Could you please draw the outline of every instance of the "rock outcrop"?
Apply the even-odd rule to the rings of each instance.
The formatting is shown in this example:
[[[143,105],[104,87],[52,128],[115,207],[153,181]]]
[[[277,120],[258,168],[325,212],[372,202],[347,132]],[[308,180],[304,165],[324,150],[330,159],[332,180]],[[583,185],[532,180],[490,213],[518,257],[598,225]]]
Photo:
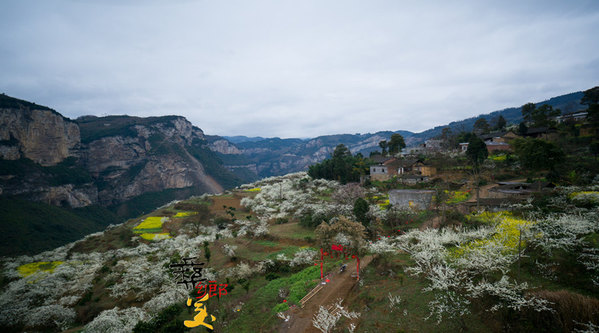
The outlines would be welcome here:
[[[146,193],[175,189],[194,189],[193,193],[222,192],[224,187],[218,181],[230,177],[235,178],[216,158],[210,150],[211,146],[226,153],[240,154],[236,147],[217,137],[209,143],[201,129],[195,127],[183,117],[173,116],[143,118],[124,116],[96,117],[86,116],[73,121],[51,109],[4,95],[0,96],[0,195],[17,196],[58,206],[81,207],[96,204],[107,206],[116,205]],[[208,163],[210,167],[206,168],[204,163]]]
[[[210,143],[210,149],[216,152],[218,152],[222,154],[226,154],[237,155],[242,153],[238,148],[227,140],[225,139],[219,139],[221,140],[217,140]]]
[[[135,133],[111,135],[99,138],[83,145],[82,149],[85,153],[82,157],[83,163],[100,185],[99,192],[99,202],[104,205],[110,205],[125,201],[147,192],[155,192],[167,189],[179,189],[194,186],[200,186],[207,192],[217,193],[223,191],[223,187],[218,184],[205,170],[202,164],[187,151],[186,147],[192,146],[196,142],[201,142],[205,136],[201,130],[192,126],[184,117],[169,117],[163,120],[158,119],[133,125],[127,130]],[[92,120],[99,125],[118,126],[114,119],[97,118]]]
[[[27,158],[43,166],[55,165],[68,157],[77,155],[80,143],[79,127],[72,121],[51,110],[25,108],[0,108],[0,158],[10,160],[16,160],[20,158]]]

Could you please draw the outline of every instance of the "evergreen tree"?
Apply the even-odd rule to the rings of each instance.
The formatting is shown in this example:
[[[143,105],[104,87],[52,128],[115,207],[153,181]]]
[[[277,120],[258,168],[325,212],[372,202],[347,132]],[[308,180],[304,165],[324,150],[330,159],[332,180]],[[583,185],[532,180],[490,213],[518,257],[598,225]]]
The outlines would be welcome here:
[[[387,150],[388,144],[386,140],[384,140],[379,142],[379,147],[381,147],[381,152],[383,156],[386,156],[387,154]]]
[[[505,119],[501,114],[494,122],[495,123],[494,130],[496,130],[500,131],[506,128],[507,123]]]
[[[357,220],[363,224],[364,226],[368,226],[370,223],[369,218],[368,220],[367,214],[369,210],[369,205],[367,201],[362,198],[357,198],[354,204],[353,211],[353,212]]]
[[[473,126],[473,131],[478,134],[484,134],[488,133],[490,129],[487,120],[484,118],[481,118],[477,119]]]
[[[398,153],[404,148],[406,147],[406,145],[404,139],[400,134],[395,133],[391,135],[391,137],[390,141],[388,145],[389,151],[390,154],[394,155]]]
[[[471,162],[473,174],[475,179],[476,192],[477,196],[477,211],[479,207],[480,191],[480,169],[483,163],[488,156],[488,151],[485,144],[483,140],[474,135],[471,135],[470,139],[466,153],[467,159]]]

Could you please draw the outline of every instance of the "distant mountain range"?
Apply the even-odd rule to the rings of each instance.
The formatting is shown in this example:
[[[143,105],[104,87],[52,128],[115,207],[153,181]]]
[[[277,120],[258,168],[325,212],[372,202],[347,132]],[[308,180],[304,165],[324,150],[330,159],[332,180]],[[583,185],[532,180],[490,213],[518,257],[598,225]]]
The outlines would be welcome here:
[[[341,143],[347,146],[354,153],[361,153],[367,156],[371,152],[380,149],[378,143],[383,140],[389,140],[393,133],[400,133],[408,146],[415,146],[424,142],[425,140],[439,136],[444,128],[449,127],[453,132],[471,131],[477,119],[484,118],[490,122],[501,115],[505,118],[507,122],[516,124],[522,121],[521,107],[512,107],[443,125],[418,133],[407,131],[382,131],[374,133],[360,134],[342,134],[322,136],[310,139],[289,138],[291,139],[233,137],[234,144],[240,151],[235,154],[219,154],[225,165],[233,170],[240,170],[244,167],[261,177],[266,177],[304,170],[310,165],[321,161],[329,156],[337,145]],[[586,108],[586,106],[579,104],[584,92],[575,92],[536,103],[538,105],[547,104],[559,109],[564,113],[572,112]]]
[[[265,138],[261,137],[256,137],[238,136],[222,136],[230,142],[236,144],[246,142],[253,142],[265,140]]]
[[[85,116],[74,120],[66,118],[51,108],[0,94],[0,207],[13,207],[13,203],[23,199],[36,202],[35,210],[51,212],[46,222],[60,229],[66,228],[59,221],[72,220],[87,225],[65,238],[63,233],[52,243],[51,238],[44,244],[48,249],[76,239],[84,234],[127,217],[139,215],[172,200],[208,192],[218,192],[260,178],[304,170],[310,165],[328,158],[338,144],[345,144],[352,152],[366,155],[379,148],[378,143],[397,132],[403,136],[408,146],[413,146],[439,135],[445,126],[455,131],[470,131],[475,121],[482,117],[490,121],[501,114],[509,123],[521,122],[521,111],[519,107],[510,108],[436,127],[420,133],[405,131],[381,131],[376,133],[327,135],[309,139],[292,138],[288,139],[237,136],[227,137],[208,135],[181,116],[148,117],[114,116],[103,117]],[[33,234],[43,223],[39,220],[35,225],[26,210],[33,208],[20,204],[23,209],[20,213],[11,208],[5,208],[14,219],[3,216],[0,228],[4,233]],[[552,98],[536,104],[548,104],[566,113],[586,108],[579,103],[584,93],[578,92]],[[9,241],[6,248],[12,254],[14,249]],[[58,207],[44,209],[43,205]]]

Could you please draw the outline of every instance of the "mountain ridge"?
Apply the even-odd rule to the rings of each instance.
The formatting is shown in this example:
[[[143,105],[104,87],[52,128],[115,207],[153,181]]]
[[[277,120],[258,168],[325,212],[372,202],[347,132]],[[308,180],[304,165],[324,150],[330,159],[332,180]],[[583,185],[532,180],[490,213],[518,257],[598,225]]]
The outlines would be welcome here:
[[[326,135],[308,139],[286,138],[237,137],[237,144],[217,135],[207,135],[184,117],[174,115],[158,117],[110,116],[83,116],[73,120],[48,107],[3,95],[0,98],[0,187],[0,198],[22,198],[58,208],[107,207],[121,218],[138,215],[176,199],[182,199],[195,194],[213,193],[261,178],[306,170],[309,165],[320,162],[330,156],[336,146],[342,142],[354,153],[366,154],[379,149],[378,142],[388,140],[393,133],[401,133],[408,145],[415,145],[440,134],[443,128],[449,127],[455,130],[469,130],[474,122],[481,117],[489,120],[500,115],[513,124],[521,119],[520,108],[508,108],[440,126],[418,133],[407,131],[380,131],[375,133]],[[546,104],[569,111],[585,108],[580,103],[582,91],[555,97],[535,104]],[[86,232],[102,225],[90,220]],[[112,224],[119,221],[105,214]],[[11,224],[6,218],[2,223]]]
[[[347,146],[353,154],[360,153],[367,155],[371,152],[379,149],[378,143],[383,140],[389,140],[392,134],[397,133],[403,136],[407,146],[415,146],[429,139],[439,136],[444,128],[450,128],[453,132],[466,131],[471,131],[476,120],[483,118],[491,123],[495,117],[503,116],[508,123],[518,123],[522,120],[521,107],[510,107],[442,125],[417,133],[404,130],[393,131],[389,130],[363,134],[341,134],[325,135],[307,139],[293,138],[265,138],[261,140],[247,140],[235,144],[243,154],[247,156],[250,164],[254,166],[259,177],[268,177],[306,170],[309,165],[320,162],[331,155],[336,145],[343,144]],[[579,91],[554,97],[534,104],[538,106],[547,104],[560,109],[564,112],[571,112],[587,108],[579,103],[583,95],[583,91]],[[226,154],[221,156],[226,165],[238,167],[234,159],[230,159]]]

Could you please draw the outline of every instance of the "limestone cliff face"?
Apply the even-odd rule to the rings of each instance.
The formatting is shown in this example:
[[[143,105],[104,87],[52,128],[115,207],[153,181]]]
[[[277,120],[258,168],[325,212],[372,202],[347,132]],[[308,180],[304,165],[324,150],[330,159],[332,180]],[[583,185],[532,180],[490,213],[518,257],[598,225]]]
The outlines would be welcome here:
[[[144,117],[114,116],[105,117],[85,116],[74,121],[64,117],[52,109],[0,94],[0,196],[16,196],[60,206],[81,207],[94,204],[115,205],[149,192],[159,192],[170,189],[193,189],[194,193],[210,192],[215,193],[224,191],[219,181],[226,180],[230,174],[209,150],[210,145],[201,129],[195,127],[182,116]],[[226,141],[215,145],[230,153],[235,153],[235,146],[227,147]],[[211,173],[217,175],[219,182],[212,178]],[[204,163],[210,164],[208,170]]]
[[[83,207],[98,203],[98,194],[97,187],[91,183],[83,185],[65,184],[65,185],[42,187],[37,188],[29,194],[29,200],[45,202],[52,205],[59,206],[76,208]]]
[[[223,139],[222,139],[211,142],[210,146],[209,146],[212,151],[218,152],[222,154],[232,154],[237,155],[242,153],[237,147],[232,144],[227,140]]]
[[[80,143],[79,127],[73,122],[50,110],[24,108],[0,108],[0,158],[10,160],[16,160],[23,157],[45,166],[55,165],[68,157],[77,155]]]
[[[78,178],[77,184],[66,183],[68,178],[77,178],[67,176],[71,172],[81,171],[72,160],[78,160],[80,145],[80,133],[78,125],[51,109],[28,102],[12,98],[5,95],[0,95],[0,162],[4,165],[3,172],[0,178],[0,194],[10,196],[22,196],[31,200],[44,202],[56,205],[76,207],[86,206],[97,202],[97,188],[91,183],[91,179]],[[66,158],[71,158],[70,163],[65,163]]]
[[[99,204],[110,205],[125,201],[145,193],[161,191],[167,189],[179,189],[194,186],[201,187],[205,192],[219,193],[224,189],[207,173],[201,162],[187,152],[186,148],[203,139],[204,135],[200,129],[192,126],[184,117],[170,117],[163,120],[157,119],[151,122],[141,122],[128,128],[125,134],[105,136],[84,144],[82,148],[82,159],[85,166],[97,181],[99,189],[98,196]],[[117,126],[116,122],[98,118],[95,122],[104,127]]]

